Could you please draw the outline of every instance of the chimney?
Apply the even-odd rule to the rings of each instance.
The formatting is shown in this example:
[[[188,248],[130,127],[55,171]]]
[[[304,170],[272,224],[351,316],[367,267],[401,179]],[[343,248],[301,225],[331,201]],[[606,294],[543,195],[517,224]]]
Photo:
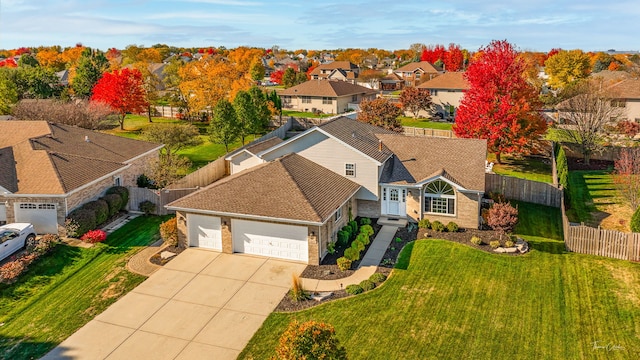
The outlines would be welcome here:
[[[379,152],[382,152],[383,148],[383,145],[382,140],[379,140],[379,144],[378,148]]]
[[[89,142],[90,142],[89,136],[87,134],[84,139],[84,141],[88,143]]]

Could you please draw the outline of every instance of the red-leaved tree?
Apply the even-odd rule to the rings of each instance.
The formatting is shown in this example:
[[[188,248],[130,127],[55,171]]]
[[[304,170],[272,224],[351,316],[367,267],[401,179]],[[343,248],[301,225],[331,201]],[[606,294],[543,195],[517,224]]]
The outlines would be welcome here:
[[[541,107],[536,91],[525,79],[524,72],[526,64],[512,45],[505,40],[501,41],[493,40],[489,46],[480,49],[481,54],[469,67],[465,75],[470,85],[461,102],[453,129],[457,137],[486,139],[489,151],[495,153],[497,162],[501,163],[501,153],[522,153],[528,151],[536,139],[546,132],[546,123],[539,112]]]
[[[463,66],[464,56],[462,51],[459,45],[451,43],[449,46],[447,51],[444,55],[443,61],[445,70],[453,72],[461,70]]]
[[[126,68],[121,70],[115,70],[112,72],[104,73],[93,88],[91,101],[102,102],[107,104],[113,109],[120,114],[119,121],[121,130],[124,130],[124,120],[127,113],[137,113],[145,111],[148,104],[146,100],[146,95],[141,72],[136,69],[130,69]]]
[[[282,84],[282,79],[284,72],[284,70],[279,70],[271,72],[270,77],[270,81],[271,81],[277,84]]]
[[[420,60],[429,62],[433,64],[439,60],[443,62],[446,51],[444,45],[437,44],[435,45],[429,45],[424,48],[422,52]]]

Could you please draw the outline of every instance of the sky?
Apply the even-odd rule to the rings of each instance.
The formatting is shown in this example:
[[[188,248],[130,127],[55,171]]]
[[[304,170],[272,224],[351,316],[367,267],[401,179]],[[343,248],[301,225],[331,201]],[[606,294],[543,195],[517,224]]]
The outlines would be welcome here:
[[[430,1],[398,0],[340,1],[178,0],[0,0],[0,49],[58,45],[65,47],[81,43],[86,46],[106,50],[113,47],[123,50],[127,45],[150,46],[160,43],[178,47],[224,47],[251,46],[269,48],[275,45],[288,50],[304,49],[381,48],[389,50],[406,49],[413,43],[442,44],[456,43],[472,52],[494,40],[507,40],[521,50],[546,52],[553,48],[580,49],[587,51],[624,50],[640,50],[640,4],[635,0],[599,1],[587,0],[540,0],[484,1],[480,0]]]

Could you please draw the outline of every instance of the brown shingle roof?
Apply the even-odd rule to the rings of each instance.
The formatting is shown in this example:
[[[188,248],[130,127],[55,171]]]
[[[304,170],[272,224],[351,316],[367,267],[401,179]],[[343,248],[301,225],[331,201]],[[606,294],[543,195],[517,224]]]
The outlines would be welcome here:
[[[470,87],[468,81],[464,77],[464,73],[460,72],[448,72],[427,81],[417,86],[418,88],[433,89],[441,89],[464,90],[468,90]]]
[[[245,149],[255,155],[280,143],[284,141],[278,137],[273,137],[266,140],[253,144],[249,144]]]
[[[319,223],[323,223],[334,213],[336,209],[351,197],[361,187],[354,182],[294,153],[271,162],[259,165],[249,170],[225,178],[201,190],[180,199],[167,206],[171,208],[200,210],[216,212]]]
[[[15,165],[15,160],[13,154],[13,147],[6,147],[4,148],[0,148],[0,186],[9,191],[13,193],[18,190],[17,183],[17,177]]]
[[[394,132],[362,122],[345,117],[339,117],[331,121],[325,123],[319,126],[320,129],[331,135],[368,156],[382,163],[393,154],[388,148],[383,146],[382,152],[379,149],[379,141],[375,134],[394,134]]]
[[[612,92],[612,94],[615,98],[626,99],[640,99],[640,79],[627,79],[613,85],[609,88]]]
[[[339,97],[360,94],[375,94],[377,91],[362,86],[353,84],[349,82],[344,81],[326,80],[319,79],[315,80],[312,80],[281,91],[279,95],[298,96],[312,96],[335,97]]]
[[[412,72],[420,68],[423,72],[428,73],[438,73],[442,70],[440,70],[430,63],[426,61],[423,61],[419,62],[412,62],[397,69],[393,72]]]
[[[335,62],[321,64],[316,67],[309,75],[321,75],[322,70],[328,70],[341,69],[345,70],[352,71],[358,68],[356,65],[348,61],[333,61]]]
[[[485,191],[485,168],[484,164],[486,157],[486,140],[425,137],[411,137],[398,134],[378,134],[376,135],[395,155],[396,159],[387,161],[380,182],[406,184],[417,183],[438,175],[443,176],[468,190]]]

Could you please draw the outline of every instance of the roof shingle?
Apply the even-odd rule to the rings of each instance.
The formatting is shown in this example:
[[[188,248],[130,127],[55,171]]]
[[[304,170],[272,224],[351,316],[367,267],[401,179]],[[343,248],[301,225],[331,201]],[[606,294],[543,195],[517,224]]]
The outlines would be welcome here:
[[[463,90],[467,90],[471,87],[468,82],[464,77],[464,73],[460,72],[448,72],[427,81],[417,86],[418,88],[433,89],[442,89]]]
[[[318,79],[316,80],[311,80],[284,90],[280,92],[280,95],[295,96],[315,96],[338,97],[359,94],[375,94],[376,90],[371,89],[345,81],[333,80],[326,80]]]
[[[331,121],[325,123],[319,126],[320,129],[377,161],[382,162],[391,156],[392,152],[383,145],[381,152],[379,140],[376,136],[378,134],[394,134],[393,131],[388,130],[345,117],[339,117]]]

